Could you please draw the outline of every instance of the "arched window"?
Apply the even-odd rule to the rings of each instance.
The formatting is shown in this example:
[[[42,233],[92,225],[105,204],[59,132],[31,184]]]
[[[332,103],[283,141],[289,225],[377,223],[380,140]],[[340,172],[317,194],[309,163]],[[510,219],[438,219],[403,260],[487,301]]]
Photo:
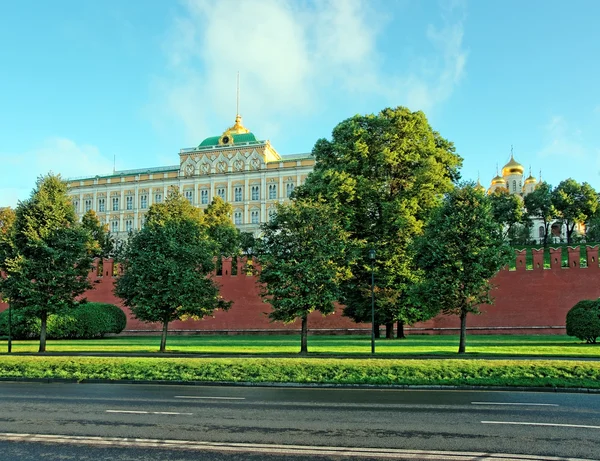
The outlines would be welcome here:
[[[543,239],[545,234],[545,227],[543,226],[539,226],[538,234],[540,239]]]
[[[513,180],[513,192],[516,192],[517,188],[516,184],[516,180]]]

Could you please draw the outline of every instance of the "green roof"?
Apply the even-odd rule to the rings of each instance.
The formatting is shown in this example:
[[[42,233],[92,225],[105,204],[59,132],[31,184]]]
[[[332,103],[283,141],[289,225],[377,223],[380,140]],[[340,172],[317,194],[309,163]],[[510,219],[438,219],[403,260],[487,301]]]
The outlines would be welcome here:
[[[250,142],[256,142],[257,140],[254,134],[250,132],[251,133],[236,134],[232,134],[234,145],[236,144]],[[215,146],[219,144],[219,140],[222,136],[213,136],[206,139],[202,141],[198,147]]]

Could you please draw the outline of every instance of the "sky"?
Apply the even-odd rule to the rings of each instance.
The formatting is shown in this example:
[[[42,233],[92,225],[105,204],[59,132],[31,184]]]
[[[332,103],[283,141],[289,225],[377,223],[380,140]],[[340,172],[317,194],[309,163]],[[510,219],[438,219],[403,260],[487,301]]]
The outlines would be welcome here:
[[[234,122],[236,113],[236,77],[240,72],[240,111],[245,125],[260,139],[268,139],[280,154],[308,153],[319,138],[329,138],[336,124],[356,114],[378,113],[382,108],[401,106],[424,111],[434,129],[452,142],[464,160],[462,177],[487,184],[510,158],[511,146],[516,160],[554,186],[568,177],[600,189],[600,27],[600,2],[596,0],[483,0],[330,0],[103,0],[98,2],[75,0],[3,0],[0,4],[0,206],[13,206],[30,195],[37,177],[51,171],[68,178],[109,174],[116,170],[177,165],[179,149],[196,146],[206,137],[219,135]]]

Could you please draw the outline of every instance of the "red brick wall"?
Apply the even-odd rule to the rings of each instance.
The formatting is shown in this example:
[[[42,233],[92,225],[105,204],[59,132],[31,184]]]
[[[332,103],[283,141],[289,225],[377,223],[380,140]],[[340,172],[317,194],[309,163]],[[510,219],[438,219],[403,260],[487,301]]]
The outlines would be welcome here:
[[[492,292],[496,303],[492,306],[481,306],[482,315],[470,315],[467,324],[472,333],[489,334],[518,333],[543,334],[564,333],[565,315],[575,303],[583,299],[600,298],[600,269],[598,265],[598,248],[588,248],[588,267],[579,267],[579,249],[569,251],[569,268],[560,268],[560,249],[554,252],[551,269],[543,269],[543,254],[533,254],[534,270],[525,270],[525,253],[516,254],[517,269],[513,271],[503,270],[491,281],[496,287]],[[240,261],[236,275],[231,276],[231,260],[223,260],[223,275],[213,277],[220,285],[223,298],[235,301],[228,312],[217,311],[214,316],[198,321],[176,321],[171,323],[170,330],[215,332],[219,331],[240,332],[300,329],[299,321],[291,324],[271,323],[267,315],[271,307],[260,299],[255,277],[244,275]],[[114,278],[107,274],[112,274],[112,260],[104,260],[102,276],[90,274],[94,288],[85,294],[89,301],[113,303],[123,307],[120,299],[113,295]],[[309,318],[309,330],[335,330],[346,333],[358,329],[367,333],[370,324],[357,324],[342,316],[340,308],[335,314],[326,317],[314,312]],[[414,325],[413,332],[434,334],[455,333],[459,326],[459,318],[454,316],[439,316],[429,321]],[[160,327],[155,324],[145,324],[129,316],[127,331],[159,331]],[[0,304],[0,312],[7,306]],[[128,308],[123,308],[128,315]]]

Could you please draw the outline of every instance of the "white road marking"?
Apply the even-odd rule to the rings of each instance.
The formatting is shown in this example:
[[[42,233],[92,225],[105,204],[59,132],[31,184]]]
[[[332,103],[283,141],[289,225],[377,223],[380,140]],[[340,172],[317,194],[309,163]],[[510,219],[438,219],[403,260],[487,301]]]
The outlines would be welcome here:
[[[56,435],[0,433],[0,441],[8,441],[26,443],[36,442],[83,445],[132,447],[146,448],[181,449],[198,451],[225,452],[246,452],[291,455],[334,455],[348,457],[375,457],[379,459],[434,460],[438,461],[442,459],[450,461],[594,461],[587,459],[557,457],[481,452],[466,452],[415,450],[382,448],[366,448],[344,447],[288,445],[239,443],[147,439]]]
[[[193,415],[193,413],[171,412],[154,412],[146,411],[124,410],[106,410],[107,413],[115,413],[136,414],[147,414],[168,415]]]
[[[185,399],[206,399],[227,400],[245,400],[245,398],[239,397],[227,397],[207,396],[174,396],[174,398]]]
[[[589,425],[571,424],[549,423],[524,422],[495,421],[481,421],[481,423],[486,424],[493,424],[516,425],[541,426],[562,427],[581,428],[596,429],[600,429],[600,426]]]
[[[471,404],[476,405],[503,405],[524,406],[554,406],[556,407],[560,405],[556,404],[536,403],[516,402],[512,403],[508,402],[471,402]]]

